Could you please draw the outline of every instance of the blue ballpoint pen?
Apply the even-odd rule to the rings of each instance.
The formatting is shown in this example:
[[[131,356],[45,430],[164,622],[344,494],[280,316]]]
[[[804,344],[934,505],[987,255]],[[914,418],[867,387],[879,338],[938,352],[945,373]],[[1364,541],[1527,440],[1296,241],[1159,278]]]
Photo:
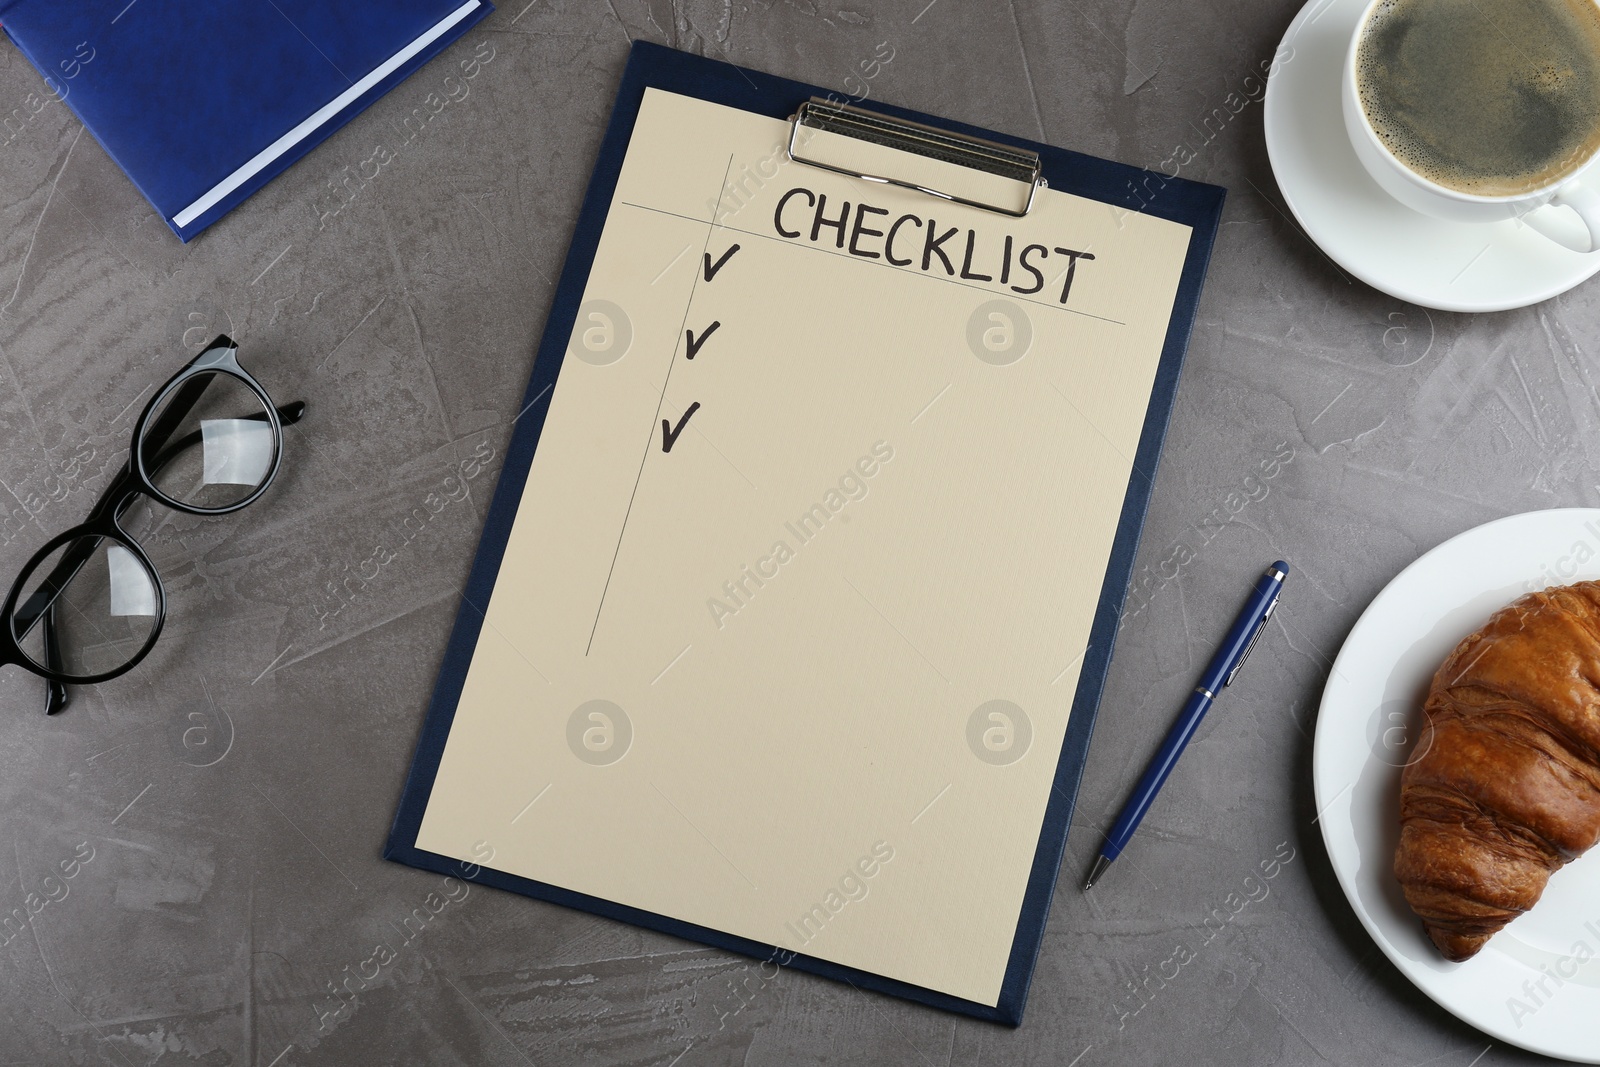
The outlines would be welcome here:
[[[1277,605],[1290,566],[1281,560],[1274,562],[1256,583],[1249,598],[1153,760],[1119,814],[1083,887],[1087,892],[1125,848],[1219,692],[1232,683],[1259,638]]]

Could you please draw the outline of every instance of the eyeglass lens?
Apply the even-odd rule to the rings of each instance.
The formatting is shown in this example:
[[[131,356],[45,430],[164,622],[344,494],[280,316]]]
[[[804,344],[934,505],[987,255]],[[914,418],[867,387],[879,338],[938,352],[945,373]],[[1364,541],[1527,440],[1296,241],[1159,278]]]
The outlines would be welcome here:
[[[13,635],[22,651],[35,665],[71,678],[89,678],[115,671],[136,659],[153,640],[160,611],[160,599],[155,576],[128,545],[108,536],[92,535],[71,538],[44,557],[22,578],[21,593],[11,620]]]
[[[173,501],[202,509],[226,508],[247,498],[270,476],[277,449],[263,400],[239,378],[224,372],[206,372],[186,379],[151,417],[139,448],[154,488]]]

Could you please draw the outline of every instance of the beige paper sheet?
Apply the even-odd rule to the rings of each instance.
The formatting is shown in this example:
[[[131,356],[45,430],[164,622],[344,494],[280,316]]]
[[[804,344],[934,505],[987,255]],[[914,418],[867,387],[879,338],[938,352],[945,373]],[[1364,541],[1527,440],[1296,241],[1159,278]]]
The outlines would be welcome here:
[[[991,1005],[996,1004],[1190,232],[1187,227],[1047,190],[1020,221],[785,161],[787,123],[651,89],[644,100],[491,602],[420,832],[418,847]],[[826,225],[810,240],[816,211],[795,188],[826,196],[827,218],[845,201],[887,210],[862,216],[864,232],[911,213],[891,249],[908,267],[884,262],[884,236],[842,235]],[[1008,234],[1015,253],[1029,243],[1081,252],[1066,305],[1059,302],[1069,256],[1032,254],[1043,288],[1013,260],[1006,285],[998,279]],[[960,232],[943,245],[957,278],[923,248],[928,218]]]

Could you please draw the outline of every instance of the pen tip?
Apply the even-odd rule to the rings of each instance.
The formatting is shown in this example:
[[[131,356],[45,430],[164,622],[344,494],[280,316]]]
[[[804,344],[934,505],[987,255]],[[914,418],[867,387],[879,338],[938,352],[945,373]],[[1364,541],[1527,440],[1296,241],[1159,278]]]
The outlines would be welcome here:
[[[1112,860],[1102,854],[1097,857],[1096,861],[1083,886],[1084,891],[1090,890],[1096,882],[1110,865]]]

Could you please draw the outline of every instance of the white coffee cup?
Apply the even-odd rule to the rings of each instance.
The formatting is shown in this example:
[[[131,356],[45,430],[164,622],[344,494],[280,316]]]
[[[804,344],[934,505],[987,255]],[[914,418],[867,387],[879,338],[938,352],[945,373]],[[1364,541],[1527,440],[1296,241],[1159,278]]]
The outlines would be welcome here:
[[[1421,213],[1456,222],[1489,223],[1513,219],[1527,223],[1535,231],[1576,252],[1592,254],[1600,250],[1600,167],[1600,145],[1590,152],[1580,166],[1542,188],[1512,195],[1491,196],[1459,192],[1423,177],[1402,163],[1385,145],[1369,121],[1359,97],[1357,85],[1357,62],[1360,43],[1376,9],[1387,0],[1371,0],[1357,23],[1342,70],[1342,108],[1347,133],[1364,168],[1383,189],[1401,203]],[[1576,212],[1589,233],[1587,244],[1551,216],[1562,206]]]

